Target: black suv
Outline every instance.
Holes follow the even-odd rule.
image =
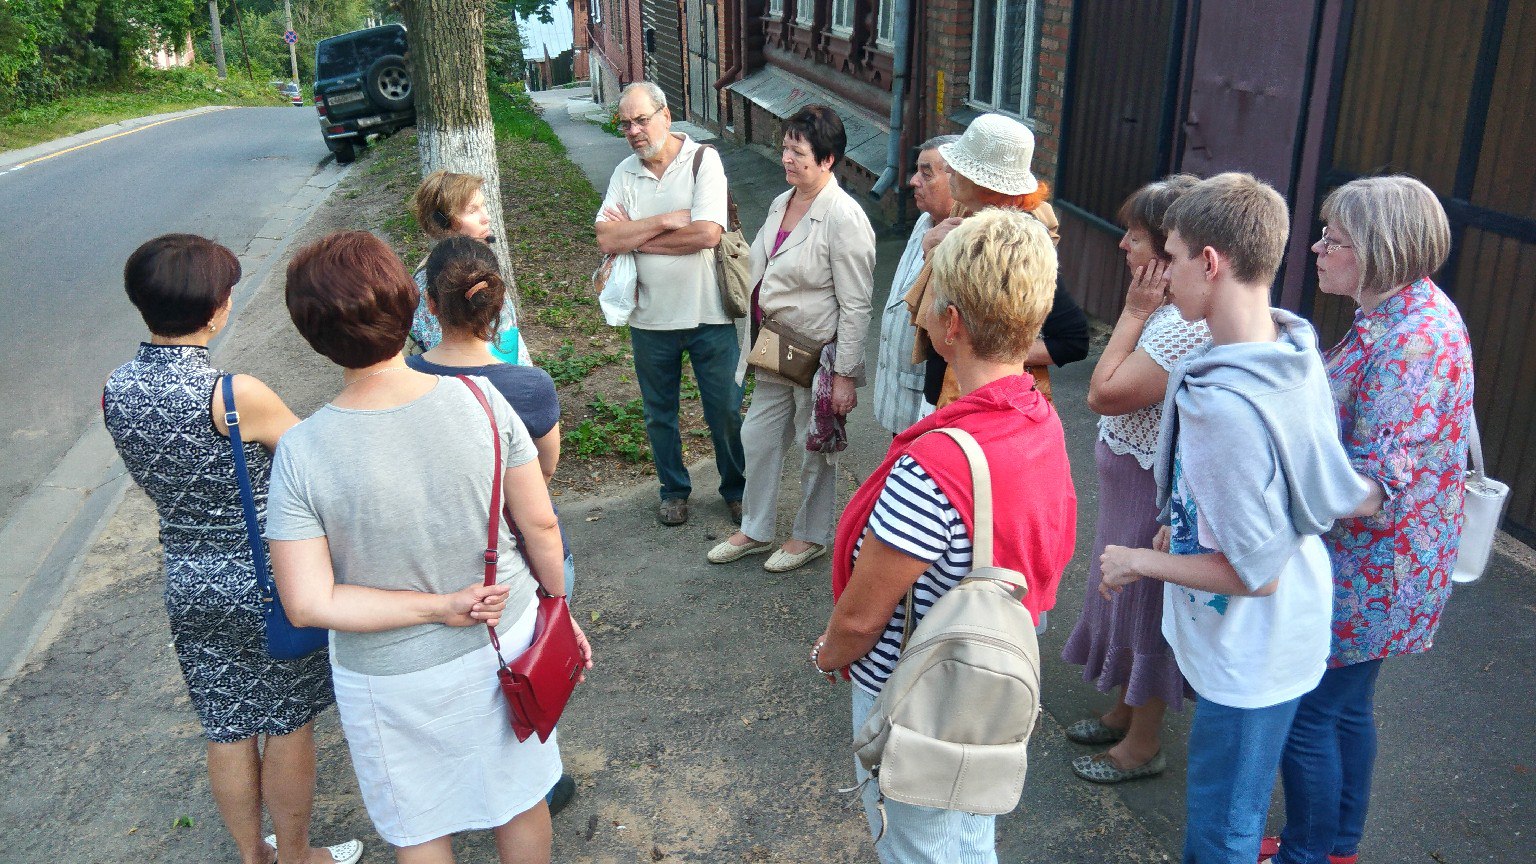
[[[314,99],[326,145],[343,165],[355,159],[355,148],[365,146],[368,134],[376,133],[386,135],[416,123],[412,84],[406,57],[408,48],[405,28],[399,24],[391,24],[330,37],[316,45],[316,78]]]

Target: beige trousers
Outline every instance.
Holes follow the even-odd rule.
[[[791,533],[792,538],[825,546],[832,544],[836,492],[836,459],[807,451],[804,446],[812,416],[813,406],[810,390],[759,372],[750,407],[742,426],[741,437],[746,466],[746,478],[741,529],[746,536],[757,541],[775,540],[781,475],[787,453],[797,453],[801,460],[801,500]]]

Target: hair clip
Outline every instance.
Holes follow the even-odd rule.
[[[477,283],[465,292],[465,298],[468,299],[472,298],[477,292],[488,287],[488,283],[483,280]]]

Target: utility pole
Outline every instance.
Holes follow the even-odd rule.
[[[226,61],[222,39],[220,18],[217,0],[209,0],[208,4],[211,23],[210,37],[219,79],[227,79]]]
[[[288,45],[290,56],[293,83],[297,84],[299,80],[299,75],[296,56],[296,44],[290,41]],[[284,0],[284,7],[286,24],[285,27],[287,32],[293,32],[293,19],[291,9],[291,0]]]

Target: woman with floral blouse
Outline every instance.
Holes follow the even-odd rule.
[[[1444,263],[1452,244],[1447,218],[1435,194],[1416,179],[1401,176],[1358,179],[1335,190],[1322,204],[1323,236],[1315,245],[1319,291],[1352,297],[1359,305],[1352,329],[1325,357],[1346,449],[1357,472],[1381,484],[1386,500],[1377,516],[1341,519],[1325,537],[1334,573],[1333,636],[1329,667],[1317,689],[1301,699],[1282,761],[1287,823],[1279,837],[1265,840],[1262,859],[1289,864],[1354,864],[1366,817],[1376,745],[1373,698],[1375,682],[1385,658],[1429,650],[1447,599],[1463,521],[1464,473],[1473,400],[1472,357],[1466,328],[1455,305],[1428,277]]]

